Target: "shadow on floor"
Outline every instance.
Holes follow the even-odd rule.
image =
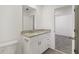
[[[48,49],[42,54],[63,54],[55,50],[48,48],[50,49]]]

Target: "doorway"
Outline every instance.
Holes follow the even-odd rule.
[[[79,54],[79,5],[76,5],[75,8],[75,48],[74,52],[77,54]]]
[[[74,15],[73,17],[74,13],[73,14],[74,11],[73,6],[62,6],[64,7],[57,8],[54,10],[55,24],[55,49],[56,49],[67,54],[71,54],[75,52],[73,52],[74,50],[74,46],[73,48],[74,40]]]

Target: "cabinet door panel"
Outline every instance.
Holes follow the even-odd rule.
[[[48,43],[47,39],[48,39],[46,34],[41,35],[39,36],[40,38],[41,39],[37,41],[41,42],[39,46],[38,44],[39,50],[39,52],[42,53],[46,50],[48,49]]]
[[[39,38],[37,37],[33,37],[32,39],[31,37],[30,45],[30,49],[33,54],[35,53],[35,54],[39,53],[38,44],[38,42]]]

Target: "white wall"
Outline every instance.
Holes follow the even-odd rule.
[[[42,17],[42,13],[43,7],[39,6],[37,6],[37,8],[35,16],[35,29],[42,29],[42,21],[43,23]]]
[[[14,5],[16,6],[10,5],[9,6],[7,5],[2,6],[1,4],[0,9],[0,43],[3,42],[9,41],[12,40],[16,40],[21,39],[20,32],[21,34],[22,28],[22,6],[18,6]]]
[[[67,36],[72,37],[74,37],[74,33],[73,35],[74,29],[74,24],[72,11],[72,7],[70,6],[71,7],[67,7],[56,9],[55,12],[55,30],[56,34]]]
[[[35,9],[37,9],[37,6],[35,5],[27,5]]]
[[[36,21],[35,25],[36,23],[36,29],[50,29],[51,31],[50,43],[50,47],[54,49],[55,48],[55,44],[54,31],[54,11],[53,6],[49,5],[51,6],[46,6],[40,7],[38,8],[37,15],[35,16],[37,16],[35,21]]]

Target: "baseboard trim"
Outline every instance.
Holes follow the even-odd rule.
[[[10,41],[2,42],[0,44],[0,48],[3,47],[15,44],[19,41],[17,40],[8,40]]]
[[[68,36],[63,35],[55,34],[56,35],[62,36],[70,39],[74,39],[74,37]]]

